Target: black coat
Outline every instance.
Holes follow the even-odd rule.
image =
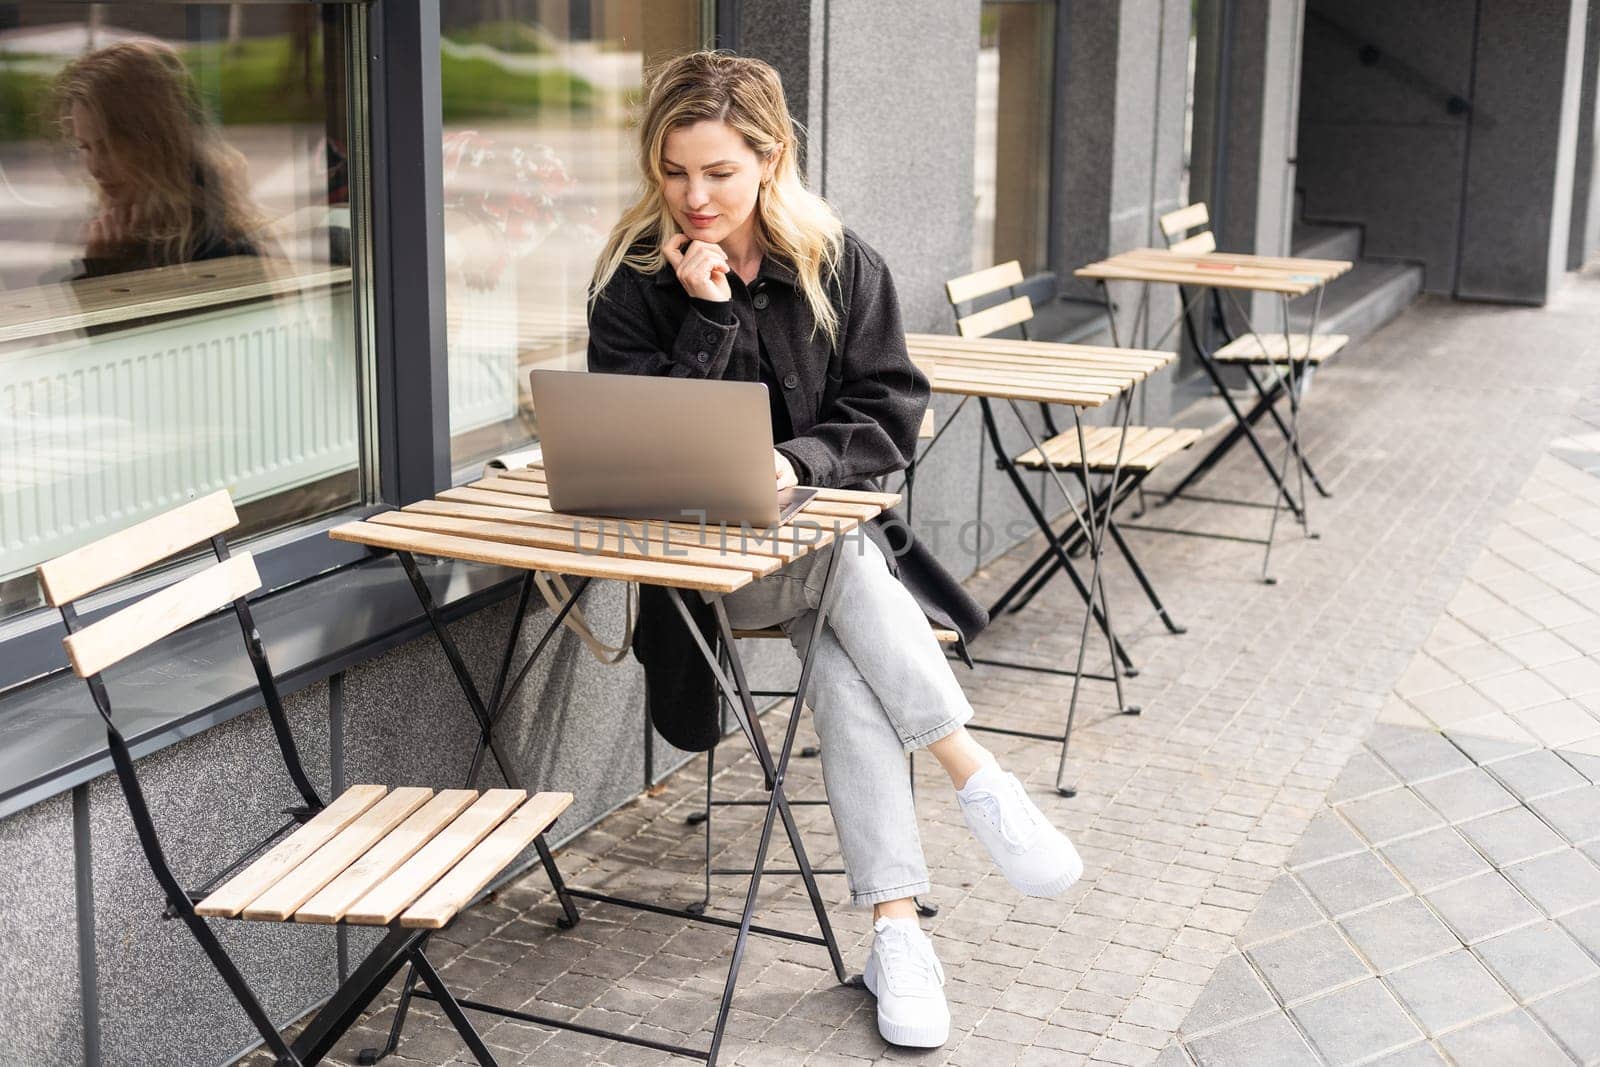
[[[840,319],[837,347],[813,329],[813,318],[788,264],[768,255],[750,285],[730,273],[731,302],[719,303],[690,299],[669,266],[650,277],[623,266],[604,289],[590,314],[588,364],[590,371],[752,381],[760,379],[763,346],[785,403],[794,436],[776,445],[792,462],[802,486],[869,488],[868,480],[905,468],[912,457],[930,390],[926,379],[909,360],[893,279],[881,257],[847,229],[839,268],[828,289]],[[633,649],[646,671],[650,713],[657,730],[676,747],[697,751],[708,749],[719,739],[715,682],[664,590],[644,585]],[[988,622],[986,613],[912,536],[906,524],[889,514],[867,529],[929,618],[972,639]],[[708,642],[716,630],[710,611],[696,599],[689,599]]]

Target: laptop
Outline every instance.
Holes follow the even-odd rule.
[[[775,490],[770,409],[766,386],[760,383],[592,373],[579,371],[533,370],[530,380],[551,506],[555,511],[575,515],[772,526],[785,522],[815,494],[815,489]]]

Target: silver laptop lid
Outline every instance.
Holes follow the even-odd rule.
[[[700,521],[770,526],[779,520],[779,503],[774,484],[770,414],[766,387],[761,383],[604,374],[575,371],[533,370],[531,387],[552,509],[571,514]]]

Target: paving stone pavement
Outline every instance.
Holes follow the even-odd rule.
[[[1312,541],[1290,525],[1275,555],[1276,586],[1263,585],[1258,547],[1135,533],[1141,558],[1188,634],[1167,635],[1119,567],[1109,574],[1118,623],[1142,669],[1127,685],[1142,717],[1119,716],[1104,685],[1090,684],[1072,744],[1073,800],[1055,796],[1053,746],[990,735],[993,749],[1080,846],[1086,877],[1058,901],[1021,899],[975,851],[950,792],[929,760],[917,761],[922,836],[940,911],[928,924],[948,974],[954,1028],[947,1047],[926,1052],[889,1048],[876,1035],[870,996],[839,986],[818,948],[753,938],[743,970],[722,1063],[1172,1064],[1273,1062],[1296,1039],[1305,1062],[1345,1061],[1378,1042],[1419,1041],[1423,1016],[1442,1031],[1467,1009],[1451,998],[1429,1001],[1434,982],[1390,980],[1420,960],[1475,998],[1469,1019],[1439,1039],[1439,1049],[1461,1059],[1469,1048],[1504,1040],[1565,1040],[1590,1019],[1571,992],[1594,951],[1592,917],[1575,925],[1571,865],[1594,858],[1554,844],[1527,854],[1525,829],[1494,820],[1526,812],[1559,839],[1585,812],[1563,793],[1480,811],[1490,786],[1519,799],[1539,768],[1514,761],[1542,749],[1580,776],[1593,777],[1569,758],[1587,706],[1538,703],[1542,682],[1564,691],[1586,683],[1574,665],[1513,682],[1465,677],[1434,626],[1456,597],[1468,596],[1475,643],[1514,659],[1504,676],[1541,655],[1540,633],[1587,654],[1600,647],[1600,619],[1573,580],[1592,573],[1565,550],[1514,538],[1496,551],[1553,588],[1544,598],[1525,598],[1478,562],[1552,438],[1581,431],[1594,391],[1600,280],[1585,277],[1543,310],[1425,301],[1317,375],[1306,411],[1307,445],[1335,496],[1314,502]],[[704,1041],[732,941],[721,930],[686,928],[680,920],[593,906],[577,929],[561,933],[543,875],[531,874],[471,911],[432,943],[445,975],[457,988],[485,999],[690,1044]],[[703,840],[683,819],[699,806],[704,790],[703,759],[568,844],[560,854],[569,880],[603,890],[675,901],[698,899]],[[1446,681],[1429,693],[1472,683],[1458,716],[1506,724],[1562,750],[1528,744],[1525,751],[1465,750],[1419,720],[1377,722],[1396,688],[1441,681],[1412,659],[1427,644]],[[1038,730],[1058,726],[1067,680],[990,668],[957,671],[982,720]],[[486,1039],[506,1064],[674,1062],[645,1050],[508,1022],[485,1026]],[[1061,663],[1074,650],[1079,621],[1069,589],[1053,589],[1025,612],[995,622],[981,650]],[[399,1053],[390,1063],[470,1062],[431,1005],[417,1006]],[[1181,501],[1154,513],[1164,525],[1260,533],[1268,515],[1261,509]],[[870,939],[868,915],[847,907],[843,878],[822,879],[847,963],[859,969]],[[762,883],[761,921],[807,930],[812,919],[795,878]],[[1208,480],[1207,494],[1266,501],[1259,466],[1241,451]],[[719,809],[718,863],[748,862],[760,812]],[[814,863],[838,862],[826,808],[796,809]],[[332,1058],[350,1064],[393,1018],[393,989]],[[752,760],[718,759],[717,790],[726,797],[760,792]],[[1029,545],[971,580],[980,597],[993,597],[1037,549]],[[794,760],[790,796],[819,796],[815,760]],[[736,913],[744,883],[718,878],[712,908]],[[1425,868],[1451,873],[1418,896],[1403,870]],[[1550,536],[1600,536],[1600,526],[1573,510],[1574,531]],[[1461,891],[1475,877],[1505,885],[1499,896]],[[1527,916],[1503,943],[1507,909]],[[1559,968],[1545,961],[1551,946],[1570,947]],[[1499,999],[1532,1005],[1490,1016]]]
[[[1270,885],[1189,1015],[1166,1063],[1600,1064],[1600,661],[1600,431],[1579,417],[1573,431],[1555,440],[1514,503],[1505,511],[1445,612],[1397,682],[1361,750],[1347,764],[1281,873]]]

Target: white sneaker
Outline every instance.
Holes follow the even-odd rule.
[[[1083,873],[1083,862],[1070,841],[1049,823],[1015,776],[990,763],[973,774],[956,795],[967,824],[1011,885],[1028,896],[1055,897],[1074,884]]]
[[[944,975],[929,939],[912,919],[900,920],[881,918],[874,923],[875,936],[864,970],[864,983],[877,999],[877,1026],[884,1040],[895,1045],[924,1048],[940,1047],[948,1040],[951,1016],[943,993]]]

